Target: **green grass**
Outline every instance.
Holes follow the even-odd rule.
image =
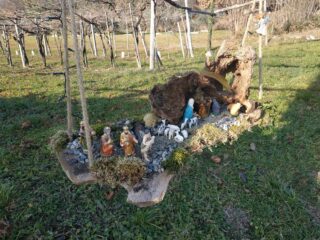
[[[229,155],[219,166],[213,163],[208,152],[192,156],[187,164],[172,181],[163,203],[150,208],[140,209],[126,203],[126,192],[122,188],[110,202],[105,199],[106,187],[97,185],[75,186],[68,180],[48,146],[49,139],[57,130],[64,129],[66,124],[65,101],[57,101],[63,93],[63,79],[48,74],[53,71],[61,70],[57,54],[48,59],[50,69],[42,69],[40,60],[35,56],[29,69],[21,69],[19,59],[15,56],[15,67],[11,69],[5,65],[4,56],[0,56],[0,219],[8,219],[12,227],[10,239],[42,238],[49,239],[65,236],[74,239],[271,239],[320,239],[320,199],[316,176],[320,168],[320,107],[319,42],[298,42],[294,43],[274,43],[264,50],[264,83],[265,89],[263,101],[274,109],[274,124],[264,128],[257,127],[241,136],[233,145],[221,145],[214,148],[212,155]],[[161,71],[149,72],[145,60],[143,70],[137,70],[134,58],[127,60],[117,59],[117,69],[112,69],[108,60],[90,58],[90,67],[85,72],[86,86],[91,123],[116,121],[127,117],[140,118],[149,111],[148,92],[154,84],[165,82],[166,78],[175,73],[203,67],[203,48],[198,47],[195,59],[183,61],[179,52],[170,53],[170,61],[163,52],[165,68]],[[73,107],[76,126],[79,122],[81,115],[75,70],[72,69]],[[257,99],[257,68],[255,68],[251,97]],[[32,125],[29,129],[20,129],[23,121],[30,121]],[[205,34],[196,44],[204,46]],[[250,145],[254,141],[257,151],[250,151]],[[235,217],[226,214],[228,209],[234,212]],[[222,41],[220,35],[214,46]]]

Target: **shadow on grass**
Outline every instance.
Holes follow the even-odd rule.
[[[289,103],[286,111],[280,116],[283,110],[274,103],[269,111],[275,119],[273,124],[263,128],[257,127],[241,136],[233,145],[220,145],[199,155],[193,155],[188,163],[174,179],[163,202],[152,208],[140,209],[125,203],[126,195],[124,190],[120,190],[112,201],[105,200],[105,188],[98,185],[74,186],[67,179],[54,156],[47,147],[49,137],[58,129],[64,128],[65,120],[65,102],[57,103],[57,95],[43,99],[35,95],[19,98],[0,99],[0,118],[1,122],[0,155],[1,159],[0,172],[1,182],[10,185],[14,190],[10,201],[2,215],[9,219],[12,226],[11,238],[67,237],[82,238],[129,239],[149,238],[154,239],[239,239],[247,238],[256,239],[315,239],[320,238],[319,217],[319,187],[316,182],[316,174],[320,169],[319,162],[320,128],[318,122],[320,115],[320,94],[312,89],[320,89],[320,80],[319,76],[308,90],[297,91],[295,99]],[[89,97],[88,103],[92,123],[102,120],[114,121],[128,117],[133,118],[141,118],[149,109],[147,100],[139,98],[140,91],[131,90],[133,94],[104,98]],[[225,156],[221,165],[216,165],[209,159],[211,155]],[[31,121],[31,128],[21,130],[21,123],[27,120]],[[74,113],[81,117],[79,103],[74,105]],[[256,151],[250,151],[250,143],[256,143]],[[127,93],[126,89],[118,89]]]

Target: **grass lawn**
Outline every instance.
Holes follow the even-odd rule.
[[[58,129],[64,129],[66,124],[65,101],[58,101],[63,92],[63,78],[49,73],[62,70],[56,51],[48,60],[50,68],[42,69],[40,58],[29,56],[33,64],[27,69],[22,69],[18,57],[14,56],[15,68],[6,67],[4,55],[0,56],[0,221],[11,223],[9,239],[226,239],[320,239],[320,180],[317,176],[320,169],[320,72],[320,42],[272,42],[264,51],[264,73],[265,88],[263,101],[274,118],[273,124],[267,127],[255,127],[252,132],[247,132],[231,145],[221,145],[191,157],[187,164],[171,182],[163,203],[153,207],[141,209],[126,203],[126,192],[122,188],[110,202],[105,197],[107,187],[97,185],[75,186],[68,180],[48,146],[49,139]],[[143,70],[137,70],[132,51],[131,58],[122,60],[118,56],[116,69],[111,68],[110,63],[101,57],[97,59],[90,57],[89,68],[84,71],[91,123],[116,121],[127,117],[140,118],[149,111],[148,92],[154,84],[163,82],[174,73],[200,69],[205,65],[203,57],[206,35],[201,33],[196,39],[195,59],[182,60],[176,36],[171,39],[178,47],[169,55],[163,50],[165,69],[149,73],[146,60],[143,64]],[[74,119],[77,126],[81,118],[81,112],[75,70],[72,68],[73,102]],[[257,69],[256,67],[250,98],[257,98]],[[211,155],[225,156],[221,164],[216,166],[210,159]],[[20,124],[30,120],[31,127],[23,130]],[[216,37],[215,46],[228,34],[224,33]],[[256,143],[256,151],[250,151],[250,143]],[[27,39],[30,47],[34,43]]]

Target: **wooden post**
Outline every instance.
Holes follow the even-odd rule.
[[[167,49],[168,59],[170,59],[170,42],[168,34],[167,29],[168,28],[164,27],[166,38],[167,46],[168,48]],[[167,18],[166,21],[167,23]]]
[[[188,10],[185,10],[186,18],[186,24],[187,32],[188,48],[190,53],[190,57],[193,58],[194,56],[193,52],[192,43],[191,30],[189,14]],[[185,7],[188,7],[188,0],[185,0]]]
[[[147,59],[148,57],[148,52],[145,40],[144,35],[142,32],[140,24],[139,24],[138,28],[140,35],[143,46],[145,53]]]
[[[133,33],[135,50],[136,59],[138,68],[140,69],[141,67],[141,63],[139,51],[138,46],[136,32],[134,26],[133,17],[132,12],[131,5],[129,2],[129,7],[131,19]]]
[[[82,112],[85,129],[85,134],[88,151],[89,168],[93,166],[93,161],[94,161],[92,149],[91,133],[90,129],[88,112],[87,107],[87,103],[85,93],[84,83],[83,78],[81,65],[80,60],[80,53],[78,43],[77,35],[76,24],[73,6],[74,6],[74,1],[72,0],[68,0],[69,5],[69,9],[71,17],[71,25],[72,29],[73,41],[75,52],[75,59],[77,68],[78,82],[79,89],[81,102]]]
[[[178,29],[179,33],[179,40],[182,53],[184,60],[185,58],[185,53],[183,43],[181,30],[179,22],[177,22]]]
[[[256,1],[257,0],[253,0],[252,7],[251,6],[251,11],[248,18],[247,23],[244,34],[241,44],[242,47],[245,46],[245,43],[247,36],[250,26],[253,16],[253,13],[255,9]]]
[[[155,64],[155,54],[156,48],[155,50],[156,32],[155,27],[156,9],[156,0],[151,0],[150,20],[150,51],[149,68],[150,70],[154,70]]]
[[[94,56],[98,57],[96,56],[98,56],[97,50],[96,39],[95,35],[94,28],[93,24],[90,24],[92,37],[93,49]]]
[[[19,49],[21,59],[23,68],[27,67],[26,66],[25,58],[24,58],[23,54],[23,50],[21,44],[22,44],[20,40],[20,34],[17,23],[18,21],[17,19],[15,22],[15,29],[17,37]]]
[[[67,131],[70,141],[72,138],[73,125],[72,114],[71,91],[71,87],[69,71],[69,64],[68,45],[67,24],[67,11],[66,0],[61,0],[62,13],[61,17],[62,21],[62,29],[63,45],[64,49],[63,54],[64,69],[66,84],[67,107]]]
[[[208,24],[207,22],[208,28],[208,32],[207,47],[207,51],[210,51],[211,53],[212,45],[212,35],[213,29],[214,17],[212,16],[208,16],[207,18]],[[211,0],[210,7],[210,12],[213,13],[214,13],[214,0]]]
[[[263,84],[262,67],[262,43],[263,37],[260,33],[259,35],[259,67],[259,99],[262,99],[263,93]],[[262,7],[263,2],[262,1],[264,0],[259,0],[259,13],[261,17],[263,12],[262,10],[263,6]]]

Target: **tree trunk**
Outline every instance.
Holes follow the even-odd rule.
[[[263,85],[262,68],[262,42],[263,38],[261,34],[259,34],[259,66],[259,99],[262,99],[263,93]],[[263,0],[259,0],[259,12],[260,16],[262,16],[263,10],[262,11],[263,7]]]
[[[207,19],[208,23],[208,38],[207,47],[207,51],[211,51],[212,47],[212,35],[213,29],[214,17],[210,16],[209,15]],[[210,12],[213,13],[214,13],[214,0],[212,0],[210,6]]]
[[[145,53],[147,59],[148,57],[148,52],[145,40],[145,37],[143,33],[142,32],[140,24],[139,24],[138,28],[141,38],[141,39]]]
[[[36,37],[38,48],[38,50],[41,57],[42,62],[44,67],[46,68],[47,64],[46,66],[46,57],[44,49],[43,40],[43,35],[40,31],[38,28]]]
[[[132,27],[134,40],[135,52],[136,57],[137,65],[140,70],[141,67],[141,63],[139,51],[138,46],[136,32],[134,26],[133,17],[132,12],[131,5],[129,2],[129,8],[130,12],[131,20]]]
[[[15,25],[16,37],[15,35],[14,40],[18,43],[19,47],[20,55],[22,63],[23,68],[24,68],[29,65],[29,61],[27,56],[26,53],[24,43],[24,34],[19,31],[17,20],[16,19]]]
[[[12,67],[13,65],[12,57],[11,52],[10,42],[8,34],[6,27],[6,25],[4,25],[3,28],[3,36],[5,49],[5,53],[8,65]]]
[[[116,42],[115,31],[113,19],[111,19],[112,33],[113,47],[114,55],[116,58]]]
[[[156,12],[156,0],[151,0],[151,10],[150,14],[151,18],[150,19],[150,59],[149,68],[150,70],[154,70],[155,64],[155,54],[156,48],[155,50],[156,34],[155,24]]]
[[[47,54],[47,56],[52,56],[51,52],[51,48],[48,40],[47,34],[44,34],[43,38],[44,40],[45,46],[44,44]]]
[[[105,33],[106,38],[107,38],[110,51],[110,60],[113,67],[115,67],[115,57],[113,49],[112,41],[110,32],[108,20],[107,13],[105,13],[106,15],[106,22],[107,32],[107,36]]]
[[[81,40],[80,49],[81,47],[82,56],[84,67],[88,67],[88,62],[86,46],[85,35],[86,37],[85,32],[83,22],[84,21],[80,20],[80,34]]]

